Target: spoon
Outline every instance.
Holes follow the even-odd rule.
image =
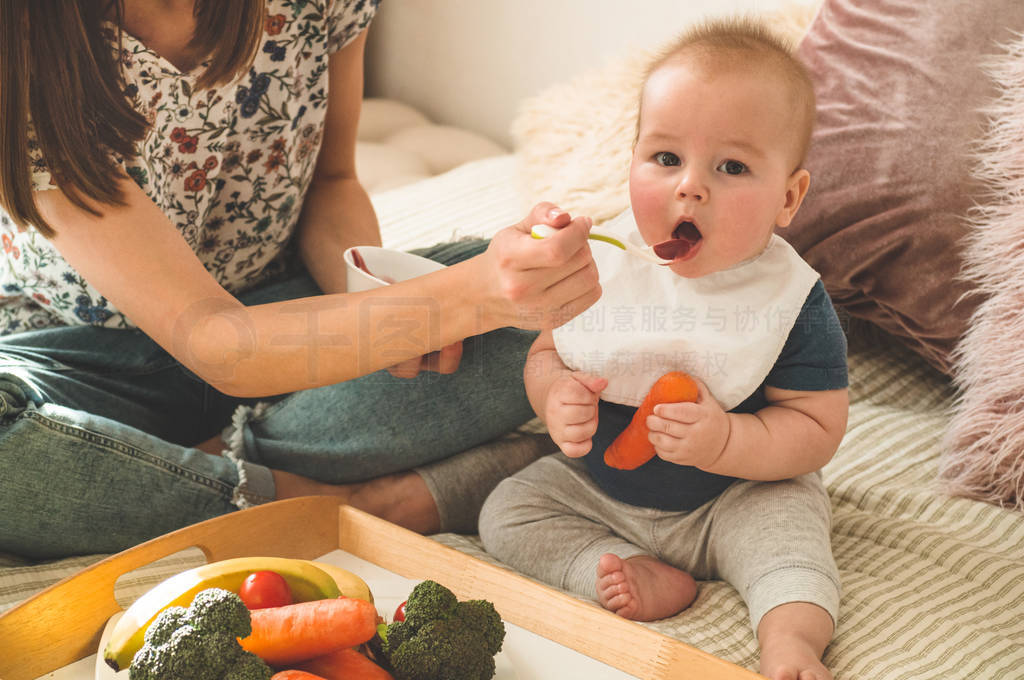
[[[627,252],[627,253],[656,264],[665,265],[671,264],[674,258],[684,254],[688,247],[684,248],[682,253],[678,246],[686,246],[686,242],[675,239],[651,246],[641,247],[629,242],[624,242],[615,237],[596,229],[591,229],[588,238],[608,243]],[[531,228],[531,236],[540,240],[556,233],[558,229],[538,223]],[[673,256],[667,259],[660,257],[653,251],[660,250]],[[664,246],[668,246],[667,250]]]

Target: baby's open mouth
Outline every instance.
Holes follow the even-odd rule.
[[[667,260],[675,260],[686,256],[695,245],[703,238],[696,225],[688,221],[683,221],[673,231],[672,238],[654,245],[653,250],[658,257]]]

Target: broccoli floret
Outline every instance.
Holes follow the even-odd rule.
[[[219,678],[242,656],[244,651],[235,636],[229,633],[219,632],[209,632],[203,631],[203,662],[214,677]]]
[[[483,638],[486,646],[492,657],[501,650],[505,634],[505,628],[500,616],[491,602],[477,599],[458,603],[454,617],[468,624],[470,628],[478,632]]]
[[[504,624],[491,603],[483,600],[472,600],[459,603],[452,594],[450,599],[444,594],[447,589],[431,581],[425,581],[417,586],[421,599],[416,601],[411,594],[406,606],[406,621],[389,624],[384,631],[382,649],[395,680],[488,680],[495,675],[494,655],[501,649],[505,634]],[[424,621],[422,615],[411,619],[409,615],[419,602],[430,603],[431,610],[440,616]],[[447,605],[454,600],[454,606]]]
[[[396,649],[391,661],[394,676],[402,680],[489,680],[495,673],[494,657],[485,647],[482,637],[465,622],[453,617],[448,619],[432,621],[421,627],[414,637]]]
[[[197,628],[186,624],[171,634],[171,639],[157,649],[165,647],[174,650],[171,660],[170,667],[171,674],[180,677],[185,677],[191,669],[204,668],[203,676],[210,675],[205,672],[206,660],[206,646],[203,633]]]
[[[416,633],[416,629],[405,621],[396,621],[386,627],[385,631],[381,635],[383,644],[382,646],[384,655],[390,655],[391,652],[399,647]]]
[[[171,655],[164,653],[160,648],[146,644],[136,652],[130,665],[129,676],[130,680],[155,680],[159,678],[167,678],[171,677],[170,665]]]
[[[144,642],[154,646],[160,645],[170,639],[171,634],[185,623],[186,607],[174,606],[163,610],[146,629],[144,636]]]
[[[457,604],[457,598],[447,587],[430,580],[425,580],[416,585],[411,592],[406,602],[405,616],[408,623],[417,628],[432,620],[448,618],[454,610]]]
[[[238,637],[247,637],[251,632],[251,619],[249,611],[239,596],[228,590],[217,588],[211,588],[198,592],[188,609],[187,620],[194,626],[203,630],[229,633]]]
[[[237,639],[251,633],[251,619],[248,611],[237,594],[221,589],[208,589],[198,593],[189,608],[170,608],[160,615],[147,630],[142,648],[135,654],[130,667],[129,680],[268,680],[274,672],[258,657],[243,650]]]
[[[440,659],[432,650],[425,648],[423,643],[410,641],[397,648],[389,658],[392,675],[398,680],[440,680]]]
[[[269,680],[273,674],[273,670],[256,655],[243,650],[226,672],[221,678],[221,680]]]
[[[205,665],[205,646],[200,632],[190,625],[185,624],[175,630],[163,644],[156,645],[144,644],[134,657],[130,669],[130,680],[152,680],[156,678],[187,678],[191,669],[202,669],[194,677],[198,680],[212,680],[207,672]]]

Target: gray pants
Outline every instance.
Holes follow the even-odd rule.
[[[817,603],[837,621],[840,592],[838,571],[830,549],[831,506],[818,473],[776,482],[737,481],[718,497],[693,511],[671,512],[631,505],[612,499],[593,483],[582,462],[558,453],[544,457],[499,484],[486,501],[479,520],[480,536],[487,551],[518,571],[591,600],[596,597],[596,569],[601,554],[612,553],[624,558],[647,554],[685,571],[698,580],[721,579],[731,584],[746,601],[755,633],[762,616],[774,607],[791,602]]]

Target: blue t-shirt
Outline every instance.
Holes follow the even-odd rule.
[[[593,439],[593,448],[583,459],[594,481],[613,498],[635,505],[673,511],[682,511],[695,509],[722,493],[736,478],[706,472],[695,467],[675,464],[656,457],[634,470],[619,470],[605,465],[603,457],[606,449],[630,422],[637,409],[630,406],[600,401],[598,427]],[[731,411],[737,413],[755,413],[768,405],[763,388],[767,385],[782,389],[805,391],[820,391],[846,388],[848,384],[846,339],[825,288],[819,279],[812,288],[774,366],[758,389]]]

